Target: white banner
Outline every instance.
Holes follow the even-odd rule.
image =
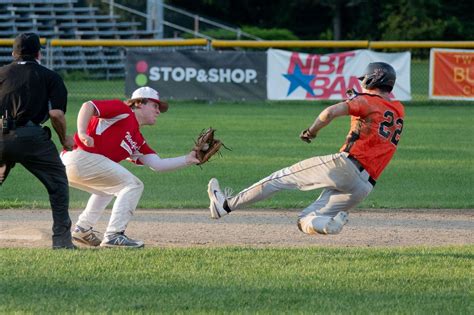
[[[337,100],[346,99],[346,90],[351,89],[361,92],[360,82],[357,78],[362,75],[367,65],[372,62],[386,62],[393,66],[397,75],[396,83],[391,96],[398,100],[411,100],[410,65],[411,56],[410,52],[396,53],[380,53],[367,50],[357,50],[323,55],[309,54],[280,50],[268,49],[267,54],[267,98],[271,100],[326,100],[330,99]]]

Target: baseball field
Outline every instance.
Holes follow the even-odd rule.
[[[255,205],[254,209],[238,211],[218,221],[211,221],[208,214],[207,181],[213,177],[237,191],[276,170],[308,157],[336,152],[342,144],[348,130],[348,119],[339,119],[323,130],[311,145],[300,141],[298,135],[329,102],[237,102],[231,103],[171,102],[170,111],[159,117],[156,126],[143,128],[144,136],[163,158],[186,154],[193,145],[193,140],[202,129],[211,126],[217,129],[217,134],[232,151],[225,150],[202,168],[194,167],[167,173],[155,173],[143,167],[124,164],[145,183],[145,190],[138,209],[127,230],[131,237],[144,237],[145,250],[107,250],[51,251],[48,237],[51,222],[47,196],[43,186],[20,166],[15,167],[7,181],[1,188],[0,215],[0,313],[301,313],[470,314],[474,313],[472,278],[474,251],[473,147],[472,143],[474,108],[472,102],[440,102],[419,101],[407,103],[405,125],[397,153],[371,194],[349,217],[349,223],[339,236],[306,236],[298,231],[295,224],[298,211],[314,200],[319,192],[285,192]],[[68,115],[69,131],[74,132],[76,114],[82,102],[95,98],[123,98],[120,94],[103,94],[104,86],[95,93],[75,94],[70,98]],[[71,189],[71,213],[74,220],[87,201],[87,194]],[[97,230],[102,232],[106,222],[106,215]]]

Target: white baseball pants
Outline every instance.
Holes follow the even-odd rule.
[[[268,198],[275,193],[282,190],[296,190],[306,191],[324,188],[318,199],[311,204],[298,215],[302,231],[308,234],[314,234],[315,229],[319,234],[318,223],[325,222],[333,218],[341,211],[347,211],[353,208],[359,203],[372,191],[373,187],[368,181],[369,175],[365,170],[361,172],[347,157],[347,153],[343,152],[330,155],[313,157],[299,162],[289,167],[279,170],[240,192],[235,196],[226,201],[231,210],[242,208],[261,200]]]
[[[105,234],[105,236],[119,232],[125,231],[128,223],[133,215],[142,194],[144,186],[140,180],[124,167],[102,155],[91,153],[78,149],[62,154],[62,160],[65,166],[70,186],[88,192],[92,194],[88,201],[86,208],[79,217],[77,224],[83,228],[88,229],[94,227],[97,223],[105,209],[115,195],[116,198],[112,210],[111,216]]]

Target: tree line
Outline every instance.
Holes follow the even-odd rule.
[[[166,4],[172,5],[207,18],[238,26],[265,39],[335,40],[474,40],[474,18],[472,1],[432,0],[293,0],[191,0],[164,0]],[[115,2],[146,12],[147,0],[115,0]]]

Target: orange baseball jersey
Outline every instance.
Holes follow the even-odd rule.
[[[373,179],[377,179],[388,164],[396,150],[403,127],[404,111],[403,105],[397,101],[390,101],[376,95],[366,94],[359,94],[353,98],[346,101],[348,105],[351,118],[351,127],[345,143],[340,151],[347,152],[358,160],[367,171]]]

